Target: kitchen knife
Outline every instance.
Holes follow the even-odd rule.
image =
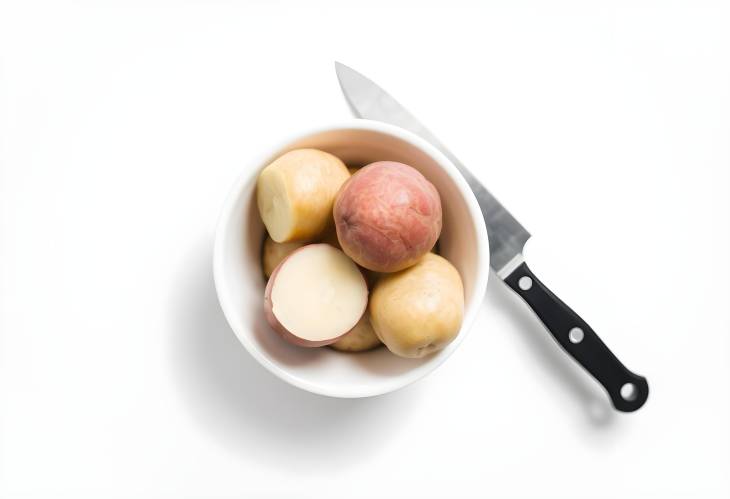
[[[629,371],[611,351],[587,323],[547,288],[527,266],[522,253],[530,234],[442,143],[391,96],[373,82],[354,70],[336,61],[336,72],[343,92],[354,114],[358,117],[389,123],[411,131],[431,143],[453,162],[469,184],[480,206],[488,231],[490,251],[490,264],[496,275],[527,303],[561,347],[595,378],[607,391],[614,407],[619,411],[628,412],[636,411],[647,401],[649,389],[646,378]]]

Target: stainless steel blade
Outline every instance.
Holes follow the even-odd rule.
[[[384,90],[363,75],[343,64],[335,62],[336,71],[343,92],[353,112],[357,117],[386,122],[411,131],[428,141],[448,157],[459,170],[473,191],[481,209],[486,225],[489,237],[490,253],[490,264],[500,278],[505,279],[522,261],[522,250],[530,234],[450,151],[408,111]]]

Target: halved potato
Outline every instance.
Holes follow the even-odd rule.
[[[350,176],[347,168],[341,160],[326,152],[314,149],[299,149],[285,153],[263,169],[258,178],[257,185],[257,204],[262,219],[271,238],[277,242],[303,241],[315,239],[323,232],[332,216],[332,209],[335,197],[340,187]]]
[[[368,299],[368,289],[364,278],[358,267],[341,251],[327,244],[311,244],[298,249],[285,258],[273,272],[267,284],[264,298],[266,319],[275,331],[281,334],[284,339],[299,346],[314,347],[331,344],[354,328],[366,310]]]

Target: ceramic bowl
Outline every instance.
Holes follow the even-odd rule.
[[[489,255],[486,228],[477,202],[469,187],[452,162],[433,146],[414,134],[394,126],[367,120],[353,120],[343,124],[306,131],[267,151],[247,165],[224,205],[216,231],[213,265],[216,291],[224,314],[240,342],[261,365],[286,382],[313,393],[344,398],[372,396],[394,391],[418,380],[435,370],[460,346],[473,322],[484,297],[489,273]],[[303,348],[291,345],[271,330],[265,319],[263,308],[265,281],[261,268],[261,251],[265,230],[257,211],[255,189],[258,172],[282,153],[298,148],[317,148],[336,155],[349,166],[361,166],[375,161],[388,160],[403,162],[417,169],[436,186],[441,198],[443,211],[443,228],[440,240],[440,253],[458,269],[464,285],[465,297],[464,319],[458,337],[444,349],[421,359],[408,359],[395,356],[384,347],[361,353],[342,353],[329,348]]]

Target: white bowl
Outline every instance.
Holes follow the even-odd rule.
[[[304,390],[328,396],[347,398],[379,395],[399,389],[425,376],[444,362],[461,343],[473,322],[486,290],[489,266],[488,240],[484,222],[476,200],[468,185],[452,163],[437,149],[416,135],[394,126],[367,120],[352,120],[344,124],[316,129],[288,141],[249,164],[225,203],[217,229],[214,252],[214,279],[219,300],[228,322],[242,344],[258,362],[281,379]],[[349,165],[362,165],[381,160],[400,161],[416,168],[435,185],[441,197],[443,209],[443,228],[440,240],[440,253],[457,267],[463,281],[465,293],[465,311],[463,323],[457,338],[443,350],[421,359],[398,358],[383,347],[368,352],[352,354],[338,352],[328,348],[303,348],[290,345],[270,329],[264,317],[263,304],[265,281],[262,274],[260,258],[265,230],[259,216],[255,199],[255,186],[259,171],[275,158],[287,151],[304,147],[320,149],[336,155]]]

